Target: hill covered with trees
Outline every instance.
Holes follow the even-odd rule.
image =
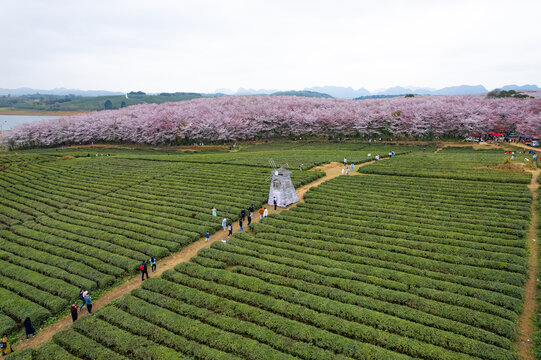
[[[122,95],[112,95],[88,97],[71,95],[53,95],[39,94],[16,96],[0,96],[0,108],[8,108],[16,110],[55,111],[95,111],[111,109],[117,109],[133,105],[149,103],[161,104],[162,103],[189,100],[203,97],[203,95],[198,93],[177,92],[171,93],[148,94],[138,91]]]

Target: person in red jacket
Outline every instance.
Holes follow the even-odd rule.
[[[147,280],[149,278],[147,266],[146,262],[143,259],[142,265],[141,263],[140,268],[142,275],[142,281],[144,281],[144,277],[146,273]]]

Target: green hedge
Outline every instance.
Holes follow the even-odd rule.
[[[202,289],[196,289],[160,279],[153,279],[143,284],[143,288],[203,308],[228,316],[232,316],[266,327],[275,332],[297,341],[302,341],[318,347],[354,358],[371,359],[409,359],[409,356],[389,351],[380,347],[354,340],[328,331],[275,313],[261,308],[235,301],[221,295],[215,295]],[[172,275],[178,273],[168,270],[164,274]],[[219,343],[220,346],[227,346],[227,339],[224,344]]]
[[[53,337],[54,342],[74,356],[87,360],[127,360],[130,358],[121,355],[103,346],[89,337],[77,332],[72,328],[56,333]],[[55,352],[53,355],[56,356]]]

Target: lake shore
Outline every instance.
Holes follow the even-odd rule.
[[[85,111],[50,111],[28,110],[23,110],[4,108],[0,108],[0,115],[12,115],[35,116],[67,116],[79,114]]]

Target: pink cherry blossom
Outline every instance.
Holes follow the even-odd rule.
[[[541,136],[541,98],[531,99],[521,99],[505,98],[491,99],[481,96],[425,96],[410,98],[371,99],[363,101],[285,96],[231,96],[229,97],[207,98],[158,105],[154,104],[141,104],[120,109],[81,114],[69,117],[23,124],[4,134],[4,141],[11,146],[49,146],[65,144],[99,142],[103,141],[154,144],[166,144],[178,141],[226,141],[279,136],[378,136],[383,135],[419,137],[429,134],[440,136],[465,136],[472,132],[483,133],[493,130],[512,129],[524,136]]]

